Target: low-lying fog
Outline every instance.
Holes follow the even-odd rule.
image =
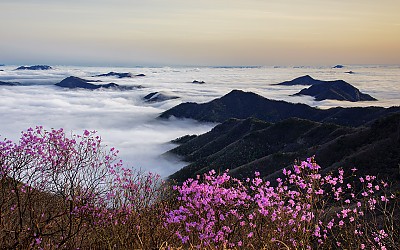
[[[167,159],[159,156],[175,146],[169,140],[188,134],[199,134],[209,131],[215,124],[200,123],[192,120],[160,120],[156,119],[160,113],[182,102],[205,102],[220,97],[233,89],[240,89],[257,93],[268,98],[304,103],[323,108],[338,106],[400,106],[400,89],[399,85],[400,71],[398,66],[383,67],[379,66],[354,66],[341,69],[333,69],[329,67],[298,67],[227,68],[105,68],[53,66],[54,70],[33,71],[27,70],[15,71],[16,66],[2,66],[0,70],[0,81],[19,82],[23,86],[0,86],[0,136],[17,140],[22,130],[42,124],[45,128],[64,128],[67,132],[81,133],[85,129],[98,131],[106,145],[120,149],[120,156],[127,166],[158,173],[165,177],[181,168],[185,163],[175,159]],[[363,92],[372,95],[380,101],[355,103],[331,101],[316,102],[310,97],[289,97],[305,86],[281,87],[274,84],[308,74],[317,79],[326,80],[343,79],[358,88]],[[53,85],[70,75],[86,79],[101,80],[105,83],[113,82],[122,85],[136,86],[140,84],[143,88],[126,91],[103,89],[93,91],[80,89],[76,90],[64,89]],[[148,103],[143,100],[143,96],[156,91],[161,91],[181,98],[155,103]],[[90,77],[99,74],[111,72],[130,72],[134,74],[146,74],[144,77],[125,78],[119,79],[115,77]],[[193,80],[204,81],[204,84],[194,84]],[[355,74],[344,73],[350,70]]]

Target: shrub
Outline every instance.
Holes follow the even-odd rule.
[[[159,201],[165,189],[158,175],[144,173],[123,168],[121,161],[117,161],[118,151],[113,148],[108,150],[102,145],[102,141],[95,131],[84,131],[82,135],[67,136],[62,129],[47,131],[40,127],[22,132],[21,140],[17,143],[7,140],[0,142],[0,244],[2,248],[74,248],[85,247],[114,248],[120,246],[127,248],[131,246],[144,248],[150,244],[157,245],[159,242],[144,239],[145,231],[156,227],[154,222],[150,223],[153,217],[157,222],[157,227],[163,230],[163,221],[158,219],[163,216],[164,202]]]
[[[84,237],[86,223],[80,213],[80,208],[92,204],[94,196],[100,196],[105,192],[108,170],[115,156],[113,152],[106,153],[101,147],[101,138],[94,135],[94,132],[85,131],[83,135],[72,135],[71,138],[66,137],[62,129],[47,131],[40,127],[22,132],[21,140],[17,143],[7,140],[0,142],[0,150],[1,212],[0,217],[2,226],[0,231],[1,239],[1,245],[8,248],[23,248],[37,246],[78,247],[70,244],[72,238]]]
[[[181,186],[174,187],[179,193],[180,207],[167,213],[168,224],[176,224],[180,225],[176,235],[185,247],[214,248],[236,248],[273,249],[283,248],[288,249],[329,249],[333,248],[356,249],[394,249],[399,247],[399,231],[396,226],[398,203],[398,198],[393,195],[387,195],[384,191],[387,187],[387,183],[378,181],[375,176],[368,176],[357,178],[354,173],[345,178],[344,170],[340,169],[337,175],[330,174],[323,176],[319,173],[320,167],[315,163],[313,157],[289,170],[283,169],[283,178],[278,178],[276,186],[271,186],[270,182],[261,180],[257,171],[254,178],[248,178],[243,184],[240,180],[229,177],[226,172],[221,175],[216,175],[214,171],[205,174],[203,178],[189,179]],[[394,200],[390,205],[389,200]]]
[[[174,186],[161,180],[158,175],[125,168],[117,158],[118,151],[113,148],[109,150],[102,145],[102,141],[95,131],[84,131],[82,135],[67,136],[62,129],[47,131],[40,127],[23,132],[18,144],[6,139],[0,143],[0,246],[5,249],[47,249],[60,248],[69,249],[86,248],[105,249],[163,249],[176,248],[247,249],[399,249],[399,197],[388,192],[388,184],[379,180],[374,176],[356,177],[356,169],[346,172],[340,168],[336,173],[323,175],[312,157],[283,171],[280,178],[273,184],[260,178],[257,171],[254,177],[241,180],[231,177],[227,171],[219,175],[214,171],[186,181],[180,186]]]

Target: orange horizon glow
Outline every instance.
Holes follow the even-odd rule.
[[[74,0],[66,2],[43,0],[27,1],[29,0],[15,1],[6,0],[0,3],[0,31],[2,35],[0,42],[0,53],[4,62],[43,61],[58,63],[97,63],[134,64],[147,63],[209,65],[263,65],[286,64],[400,64],[400,1],[394,0],[371,1],[367,0],[328,1],[322,0],[274,0],[270,1],[254,0],[205,0],[201,1],[187,0],[148,0],[144,1],[128,0],[84,0],[80,1]]]

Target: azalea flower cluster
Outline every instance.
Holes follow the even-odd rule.
[[[87,248],[144,249],[193,248],[226,249],[333,249],[337,248],[352,249],[395,249],[399,244],[399,232],[397,224],[399,211],[398,202],[400,197],[387,193],[388,184],[379,180],[374,176],[356,177],[356,169],[346,172],[341,168],[335,173],[324,173],[313,157],[281,171],[279,178],[268,180],[261,178],[260,172],[255,172],[254,177],[241,180],[231,177],[228,171],[218,174],[214,170],[175,186],[165,182],[156,174],[139,172],[123,166],[122,161],[118,160],[118,150],[104,147],[100,136],[94,131],[83,131],[82,135],[66,135],[62,129],[46,131],[42,126],[22,132],[21,139],[16,143],[10,140],[0,141],[0,245],[5,248],[16,249],[46,249],[59,248],[68,249]]]
[[[82,208],[92,203],[94,197],[99,197],[105,191],[108,169],[112,164],[116,154],[112,152],[106,153],[101,146],[101,138],[95,135],[95,131],[84,131],[83,135],[72,135],[68,137],[62,129],[46,131],[43,127],[39,126],[22,132],[19,142],[15,143],[10,140],[4,140],[0,142],[0,175],[1,187],[0,202],[2,211],[0,219],[3,223],[0,232],[3,236],[1,246],[15,248],[24,248],[29,242],[31,246],[63,245],[77,234],[84,224],[81,214]],[[47,235],[47,242],[44,241],[43,235]]]
[[[278,248],[297,249],[336,248],[363,249],[367,247],[374,249],[386,249],[387,245],[393,245],[393,234],[387,230],[391,227],[384,218],[378,223],[376,213],[388,215],[388,204],[394,196],[390,197],[381,191],[387,187],[387,183],[377,181],[375,176],[356,177],[353,168],[351,173],[345,177],[345,171],[340,169],[336,175],[332,174],[322,175],[320,166],[315,163],[314,158],[310,158],[305,161],[295,165],[290,169],[283,169],[281,178],[276,179],[274,185],[260,178],[260,173],[256,172],[254,177],[243,181],[230,177],[227,171],[221,175],[216,175],[215,171],[211,171],[200,178],[187,180],[182,186],[174,186],[179,193],[180,207],[167,213],[167,223],[181,225],[175,234],[185,246],[190,246],[218,248]],[[369,227],[374,223],[379,226],[375,228]]]
[[[0,245],[12,248],[24,248],[28,242],[31,247],[56,246],[70,248],[66,244],[83,233],[87,228],[93,225],[99,227],[126,223],[131,214],[155,202],[160,195],[159,191],[161,180],[159,176],[151,173],[146,174],[122,167],[122,161],[117,160],[118,150],[112,148],[108,150],[103,146],[101,137],[96,135],[96,131],[84,131],[82,135],[75,135],[67,136],[63,129],[46,131],[43,127],[39,126],[22,132],[21,137],[18,143],[6,139],[0,142],[0,240]]]

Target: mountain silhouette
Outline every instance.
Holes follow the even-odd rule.
[[[317,122],[296,118],[291,118],[274,123],[270,123],[253,118],[243,119],[230,119],[202,135],[181,137],[185,140],[179,141],[180,145],[166,153],[177,155],[190,164],[168,177],[180,182],[213,169],[221,172],[230,168],[230,174],[236,177],[243,178],[253,176],[255,170],[262,173],[262,177],[273,180],[282,168],[291,166],[296,159],[303,160],[307,157],[315,155],[318,163],[323,167],[325,172],[334,170],[340,167],[349,170],[354,167],[358,168],[361,174],[373,174],[391,180],[399,188],[400,176],[398,166],[400,159],[400,114],[393,114],[370,123],[369,126],[351,127]]]
[[[121,86],[115,83],[101,84],[94,84],[87,80],[78,77],[72,76],[71,76],[64,79],[60,82],[56,84],[55,85],[60,87],[72,89],[80,88],[83,89],[93,90],[101,88],[111,88],[121,90],[130,90],[136,88],[132,86]]]
[[[52,67],[47,65],[35,65],[31,66],[21,66],[16,69],[17,70],[48,70],[52,69]]]
[[[400,107],[382,108],[384,107],[358,107],[344,108],[340,107],[323,110],[309,106],[305,104],[296,104],[283,101],[271,100],[251,92],[246,92],[239,90],[232,90],[231,92],[219,98],[206,103],[199,104],[190,102],[180,104],[162,113],[159,118],[168,118],[172,116],[179,118],[191,118],[199,121],[212,122],[222,122],[231,118],[244,119],[252,117],[269,122],[275,122],[294,117],[319,122],[350,126],[358,126],[392,113],[400,112]]]
[[[376,99],[371,96],[367,94],[362,93],[356,88],[350,84],[342,80],[338,80],[334,81],[325,81],[319,83],[315,83],[308,88],[302,90],[294,95],[306,95],[313,96],[316,101],[329,100],[335,100],[355,102],[360,101],[376,101]]]

